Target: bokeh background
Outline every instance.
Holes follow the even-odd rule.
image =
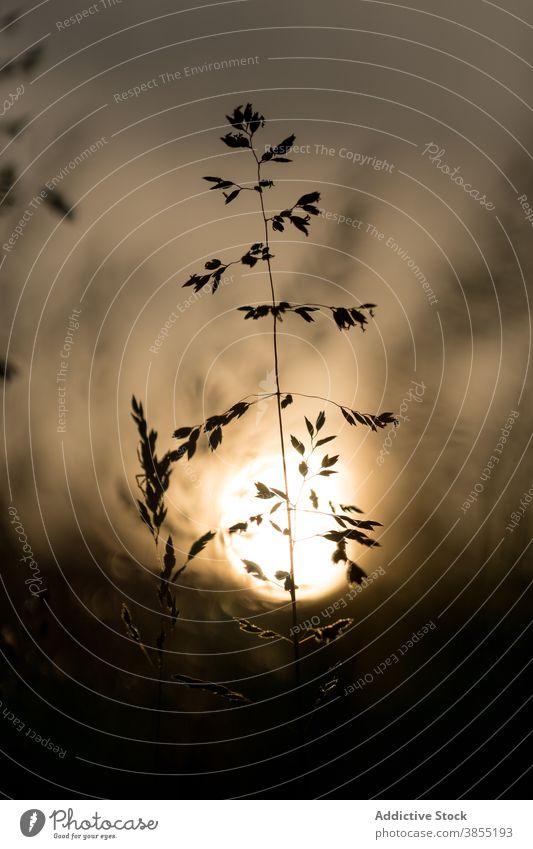
[[[533,255],[527,204],[533,205],[532,130],[533,17],[527,0],[402,4],[378,0],[290,2],[141,3],[135,0],[88,4],[49,0],[6,8],[0,29],[2,97],[1,316],[3,432],[1,683],[2,790],[5,796],[147,798],[156,794],[187,798],[267,797],[518,798],[529,796],[531,557],[530,285]],[[131,395],[141,398],[161,452],[173,448],[172,431],[224,410],[245,395],[273,391],[270,324],[243,321],[236,307],[269,298],[265,269],[234,267],[228,285],[191,303],[181,284],[211,256],[235,257],[263,235],[256,201],[246,194],[227,207],[202,179],[207,173],[252,181],[247,155],[224,148],[225,113],[250,100],[268,119],[257,139],[272,145],[294,132],[302,149],[272,169],[271,210],[278,211],[308,190],[319,190],[324,215],[314,219],[308,239],[294,229],[272,240],[278,296],[289,301],[379,305],[367,332],[340,333],[326,317],[309,325],[288,316],[281,326],[281,368],[286,389],[327,397],[364,411],[399,410],[413,384],[425,387],[418,402],[411,401],[385,455],[386,431],[353,430],[328,406],[343,461],[342,496],[381,522],[379,549],[356,554],[361,568],[383,572],[348,605],[353,625],[338,641],[305,650],[303,718],[295,718],[290,647],[242,635],[233,619],[244,616],[287,635],[291,622],[286,600],[271,597],[233,561],[221,536],[189,567],[179,591],[180,620],[166,663],[162,718],[155,717],[157,675],[125,633],[120,607],[126,602],[146,644],[153,647],[158,633],[157,558],[151,538],[136,512],[137,436],[130,414]],[[185,554],[194,539],[221,525],[228,490],[244,468],[277,452],[275,404],[268,404],[229,427],[216,454],[202,444],[192,462],[176,465],[168,495],[167,531]],[[237,706],[169,680],[172,672],[223,683],[253,700]],[[16,510],[47,591],[32,598],[9,508]],[[338,571],[327,592],[304,598],[301,619],[317,615],[347,591],[341,570],[324,556],[324,570]],[[302,435],[303,416],[316,417],[321,402],[301,399],[286,410],[287,429]],[[372,672],[429,621],[437,625],[381,676]],[[315,710],[318,687],[335,663],[340,685]],[[431,151],[479,192],[474,199],[429,157]],[[57,381],[71,315],[75,314],[65,381]],[[59,754],[32,740],[28,727],[61,748]],[[59,422],[58,386],[66,390],[67,412]],[[487,476],[503,428],[506,442]],[[163,339],[159,334],[173,313],[176,318]],[[373,681],[348,692],[366,674]]]

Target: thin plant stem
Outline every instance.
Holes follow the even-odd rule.
[[[273,345],[277,412],[281,453],[285,491],[287,495],[287,519],[290,573],[291,584],[290,591],[292,618],[292,636],[295,670],[295,679],[299,704],[301,679],[299,643],[297,629],[297,608],[294,560],[294,541],[292,523],[286,457],[284,430],[281,403],[280,374],[277,329],[277,316],[273,314]],[[276,306],[276,296],[270,259],[268,221],[265,210],[262,192],[259,192],[260,203],[265,235],[265,244],[267,252],[267,267],[271,293],[272,307]],[[257,156],[250,137],[250,146],[257,165],[257,178],[259,186],[261,179],[261,164]]]

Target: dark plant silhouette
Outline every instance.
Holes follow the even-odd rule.
[[[13,117],[19,99],[24,96],[25,88],[23,81],[37,67],[44,54],[43,46],[37,45],[12,58],[3,58],[0,62],[0,81],[6,83],[6,88],[0,104],[0,132],[9,138],[10,156],[14,156],[14,147],[11,147],[11,142],[15,143],[24,130],[28,117]],[[15,206],[19,199],[16,188],[19,177],[16,165],[12,162],[6,162],[0,169],[0,215],[7,215]],[[3,15],[0,21],[1,36],[9,41],[11,35],[24,15],[15,10]],[[44,200],[56,213],[72,218],[72,212],[60,193],[47,191]],[[0,378],[4,381],[11,381],[18,371],[13,364],[2,359],[0,363]]]
[[[160,458],[157,453],[157,432],[149,428],[142,404],[132,397],[132,416],[139,433],[138,460],[142,471],[135,477],[142,497],[137,500],[139,515],[153,538],[159,560],[159,575],[157,596],[161,611],[159,629],[151,646],[145,643],[140,630],[134,621],[129,607],[124,603],[120,614],[128,638],[139,647],[143,655],[157,675],[155,739],[159,743],[163,692],[163,685],[167,679],[165,658],[171,647],[179,615],[175,586],[178,579],[189,566],[192,560],[203,551],[206,546],[215,536],[217,532],[208,532],[193,542],[183,564],[178,567],[173,540],[170,534],[160,547],[161,529],[166,517],[165,494],[168,488],[172,471],[172,463],[178,459],[176,451],[167,452]],[[224,698],[235,704],[249,701],[244,696],[220,684],[195,678],[182,674],[172,674],[170,679],[188,688],[199,690]]]
[[[265,205],[265,194],[274,189],[274,181],[262,175],[265,168],[292,161],[286,156],[296,139],[292,134],[260,155],[254,145],[255,134],[265,126],[265,119],[249,105],[237,107],[227,120],[233,129],[222,137],[224,144],[250,156],[255,176],[247,185],[220,177],[204,177],[211,189],[220,192],[227,206],[245,192],[252,192],[258,203],[263,232],[261,241],[254,243],[239,257],[232,259],[210,258],[201,274],[193,273],[182,286],[216,293],[228,267],[239,264],[249,269],[260,263],[265,263],[269,285],[269,303],[238,307],[245,320],[269,319],[272,324],[272,351],[276,391],[244,396],[223,412],[191,425],[178,427],[173,434],[179,446],[159,457],[156,451],[157,433],[148,428],[142,403],[132,398],[132,414],[140,437],[138,457],[141,471],[136,480],[142,497],[138,500],[139,516],[153,537],[159,561],[157,596],[162,611],[159,632],[152,646],[146,645],[127,605],[123,605],[122,618],[128,637],[137,644],[157,674],[157,713],[156,742],[160,741],[160,720],[163,686],[166,680],[165,662],[179,617],[176,584],[191,562],[217,535],[211,530],[192,543],[183,565],[177,566],[173,537],[162,532],[166,517],[165,499],[174,462],[194,458],[200,439],[205,439],[210,450],[215,451],[222,442],[225,428],[245,415],[252,407],[267,398],[275,398],[280,461],[283,473],[283,490],[262,481],[254,482],[258,503],[268,502],[268,508],[246,517],[222,531],[231,534],[246,534],[251,526],[266,522],[287,540],[287,567],[278,569],[271,580],[260,564],[250,560],[242,560],[245,571],[258,581],[272,581],[289,594],[293,623],[289,637],[245,619],[236,618],[240,631],[258,639],[292,645],[297,717],[301,715],[300,650],[308,644],[328,645],[352,627],[353,619],[346,616],[323,626],[305,629],[305,637],[299,638],[296,547],[299,541],[295,532],[299,513],[309,513],[332,520],[330,529],[317,535],[333,543],[332,562],[344,564],[348,585],[360,584],[367,575],[348,555],[348,546],[356,544],[370,549],[380,544],[372,535],[379,522],[360,518],[362,511],[353,504],[322,503],[316,483],[337,473],[340,457],[324,450],[338,435],[325,435],[326,411],[320,409],[314,422],[304,416],[302,437],[286,432],[282,412],[300,398],[312,399],[329,404],[352,427],[361,426],[376,431],[398,423],[391,411],[378,414],[364,413],[321,396],[305,394],[283,386],[279,362],[278,324],[293,315],[311,325],[320,314],[330,315],[339,331],[354,329],[365,331],[377,305],[370,303],[347,306],[279,301],[274,281],[270,232],[283,233],[290,224],[307,237],[313,216],[318,214],[319,193],[314,191],[301,195],[293,205],[270,215]],[[173,672],[169,680],[240,705],[250,700],[219,683]],[[339,683],[338,664],[324,673],[308,716],[307,731],[318,708],[335,696]],[[296,494],[289,490],[289,445],[294,452],[301,483]],[[306,730],[298,723],[300,740]]]
[[[367,303],[349,307],[311,303],[293,303],[278,300],[272,266],[273,255],[270,244],[270,231],[282,233],[291,225],[307,237],[313,216],[319,215],[320,192],[312,191],[301,195],[293,205],[273,214],[266,212],[265,197],[274,187],[274,180],[264,177],[265,168],[291,162],[287,156],[296,140],[292,134],[261,154],[255,146],[255,136],[265,125],[265,118],[249,105],[239,106],[226,118],[233,129],[220,138],[228,147],[250,155],[254,179],[243,185],[225,177],[209,176],[204,178],[211,185],[210,190],[219,191],[227,204],[232,203],[244,192],[252,192],[257,199],[262,222],[262,240],[251,245],[241,257],[229,260],[211,258],[201,273],[193,273],[183,285],[198,292],[207,286],[214,295],[227,268],[237,264],[253,268],[258,262],[266,265],[270,294],[270,303],[238,307],[246,320],[270,319],[272,323],[272,349],[276,392],[244,397],[223,413],[191,427],[179,427],[173,435],[182,442],[175,453],[178,459],[187,454],[188,459],[193,458],[199,438],[204,434],[212,452],[222,443],[224,427],[245,415],[252,405],[267,397],[276,398],[280,456],[283,473],[284,489],[280,490],[262,482],[256,482],[256,498],[274,502],[268,511],[247,518],[231,527],[229,533],[246,533],[249,524],[269,520],[275,531],[287,536],[287,569],[277,571],[276,578],[290,595],[293,622],[292,635],[296,680],[300,684],[296,577],[295,572],[295,524],[298,513],[304,509],[300,502],[306,489],[313,509],[331,518],[335,527],[320,536],[334,543],[333,561],[346,563],[348,582],[360,582],[366,573],[348,558],[347,547],[351,541],[367,547],[380,545],[370,535],[379,522],[354,518],[353,514],[362,512],[356,507],[330,504],[327,512],[319,511],[319,498],[315,490],[309,487],[311,480],[336,474],[339,455],[322,454],[317,471],[313,472],[310,463],[317,451],[335,439],[336,435],[320,436],[326,421],[326,413],[320,410],[314,423],[305,417],[306,442],[290,434],[291,446],[299,456],[298,470],[302,478],[300,490],[296,498],[289,490],[287,447],[288,443],[282,411],[298,397],[313,397],[334,405],[350,425],[368,427],[375,431],[397,422],[390,411],[377,415],[359,412],[320,396],[305,396],[301,393],[283,390],[279,362],[278,324],[288,315],[294,314],[307,323],[315,322],[317,313],[329,313],[340,331],[358,328],[364,331],[374,314],[375,304]],[[343,619],[318,629],[308,638],[326,642],[337,638],[353,621]],[[244,560],[244,569],[258,580],[268,580],[259,564]],[[239,620],[241,629],[268,640],[273,632],[257,629],[245,620]],[[284,510],[286,526],[282,527],[270,518],[280,507]]]

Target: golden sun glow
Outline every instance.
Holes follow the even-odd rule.
[[[284,503],[273,513],[269,512],[279,499],[257,499],[255,482],[260,481],[268,486],[284,490],[280,456],[254,460],[231,479],[222,496],[224,538],[230,562],[239,573],[245,576],[256,590],[280,599],[289,597],[284,588],[284,580],[276,577],[276,572],[289,572],[289,556],[288,537],[282,533],[287,525],[286,509]],[[293,503],[298,502],[298,513],[293,515],[293,531],[295,539],[295,579],[299,597],[319,596],[332,590],[344,579],[343,568],[331,562],[332,544],[318,536],[335,526],[334,521],[321,513],[330,510],[329,501],[336,501],[336,477],[311,479],[310,483],[302,487],[302,479],[296,467],[288,466],[289,495]],[[251,574],[248,578],[243,560],[258,564],[267,580],[258,579]],[[309,496],[314,485],[320,498],[318,510],[314,509]],[[247,530],[229,533],[227,529],[240,522],[247,522]],[[261,523],[250,522],[250,517],[263,514]],[[280,530],[275,529],[274,522]]]

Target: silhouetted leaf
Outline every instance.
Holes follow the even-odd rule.
[[[293,133],[276,146],[270,148],[270,152],[275,156],[289,152],[293,145],[296,137]]]
[[[5,131],[9,136],[13,138],[19,134],[25,127],[28,120],[27,116],[21,117],[9,122],[5,124]]]
[[[389,424],[393,424],[395,426],[399,425],[399,421],[396,417],[393,412],[384,412],[377,417],[380,423],[385,425]]]
[[[245,136],[240,133],[228,133],[220,139],[229,147],[232,148],[249,148],[250,146],[249,139]]]
[[[231,534],[238,532],[246,532],[248,527],[248,523],[246,522],[238,522],[230,527],[227,532]]]
[[[367,577],[366,573],[355,563],[351,561],[348,561],[347,573],[347,580],[350,585],[359,585],[362,583],[363,579]]]
[[[249,129],[252,135],[261,127],[263,127],[265,122],[263,116],[256,112],[254,112],[248,124]]]
[[[16,200],[12,190],[17,177],[14,167],[10,165],[6,165],[0,169],[0,204],[7,206],[12,206]]]
[[[269,629],[264,629],[256,625],[245,619],[236,619],[242,632],[253,634],[263,640],[282,639],[281,635]]]
[[[346,549],[346,541],[341,540],[336,548],[333,553],[331,558],[333,563],[336,564],[340,562],[347,562],[348,560]]]
[[[304,319],[306,322],[310,323],[314,322],[314,318],[309,314],[318,310],[311,307],[302,306],[300,307],[294,308],[294,312]]]
[[[126,633],[129,638],[138,645],[147,661],[153,666],[154,666],[153,662],[142,640],[140,631],[134,624],[130,611],[127,605],[123,602],[121,610],[121,618],[125,626]]]
[[[341,510],[346,513],[351,512],[362,514],[364,511],[357,507],[353,505],[345,505],[341,504],[339,505]]]
[[[12,380],[12,379],[16,373],[16,369],[8,363],[2,359],[0,359],[0,377],[8,381]]]
[[[281,401],[281,408],[284,409],[288,406],[293,403],[293,399],[292,395],[288,394]]]
[[[315,426],[316,432],[318,433],[321,429],[325,423],[326,419],[325,412],[321,411],[318,415]]]
[[[269,488],[264,484],[260,482],[256,482],[255,485],[257,489],[256,495],[255,497],[263,499],[269,499],[274,497],[275,493]]]
[[[292,446],[299,454],[303,456],[305,452],[305,448],[304,444],[293,435],[290,436]]]
[[[165,554],[163,560],[163,567],[161,571],[158,595],[160,603],[168,609],[171,615],[171,622],[172,628],[174,628],[179,612],[176,605],[176,599],[175,594],[171,592],[169,585],[171,577],[176,561],[172,538],[169,534],[165,549]]]
[[[325,437],[317,441],[316,446],[317,447],[323,446],[324,445],[337,438],[336,434],[331,436]]]
[[[264,581],[268,580],[263,571],[259,565],[253,561],[243,559],[242,561],[245,566],[246,571],[250,574],[259,579]]]
[[[332,531],[319,535],[328,540],[337,543],[343,543],[349,540],[355,541],[367,547],[380,547],[380,545],[377,541],[370,538],[363,532],[353,528],[341,531]]]
[[[219,446],[222,440],[222,428],[219,426],[213,429],[209,434],[208,439],[209,446],[213,452]]]
[[[318,509],[319,504],[318,497],[315,491],[316,490],[311,489],[310,491],[309,498],[314,509]]]
[[[157,431],[149,430],[144,414],[143,406],[133,395],[132,402],[132,417],[137,427],[140,439],[138,450],[138,456],[142,471],[142,474],[136,476],[138,485],[144,497],[143,508],[138,501],[141,519],[146,523],[154,537],[157,546],[158,536],[156,530],[160,528],[166,517],[166,509],[164,505],[164,495],[169,485],[173,452],[167,452],[159,459],[156,452]]]
[[[290,576],[289,572],[281,570],[277,571],[276,570],[275,576],[276,580],[280,581],[285,579]]]
[[[280,570],[275,573],[275,578],[279,581],[284,581],[284,588],[286,592],[291,592],[293,588],[293,582],[290,573],[286,571]],[[293,589],[299,589],[296,585]]]
[[[314,428],[312,424],[307,418],[308,417],[304,417],[307,429],[310,436],[313,437],[314,435]]]
[[[126,630],[130,638],[137,642],[140,642],[141,638],[139,631],[133,622],[130,611],[126,604],[123,603],[121,611],[121,617],[126,627]]]
[[[314,635],[317,642],[323,642],[328,643],[336,639],[340,636],[352,625],[354,620],[351,618],[343,618],[325,626],[313,629]]]
[[[256,307],[248,305],[237,308],[240,311],[246,312],[245,319],[250,319],[256,320],[264,317],[270,314],[276,314],[280,311],[281,305],[278,307],[273,307],[269,305],[260,305]]]
[[[244,401],[242,401],[235,404],[229,409],[228,413],[230,417],[230,420],[234,418],[239,418],[246,413],[250,406],[250,404]]]
[[[331,307],[332,316],[337,326],[341,331],[359,325],[363,331],[368,323],[366,316],[355,308]]]
[[[204,432],[208,432],[213,430],[215,428],[220,426],[225,423],[226,419],[225,413],[221,415],[214,415],[207,418],[204,423],[203,428]]]
[[[46,204],[58,213],[66,217],[73,218],[74,216],[74,211],[60,193],[56,190],[52,191],[48,191],[44,199]]]
[[[41,59],[44,54],[42,46],[38,45],[31,48],[25,53],[19,61],[19,64],[22,70],[27,73],[34,69]]]
[[[11,76],[15,72],[17,65],[13,58],[9,60],[5,60],[3,64],[0,69],[0,75],[5,76]]]
[[[194,291],[197,293],[202,290],[204,286],[206,286],[209,281],[211,277],[211,274],[203,275],[192,274],[188,280],[184,284],[183,282],[183,287],[194,287]]]
[[[188,437],[192,430],[192,427],[183,427],[174,431],[173,436],[173,438],[180,439]]]
[[[315,709],[319,708],[321,705],[337,696],[339,689],[340,680],[338,675],[336,669],[342,665],[339,661],[333,668],[328,669],[326,680],[319,687],[319,694],[315,704]]]
[[[314,192],[306,194],[299,198],[296,205],[299,206],[303,206],[307,204],[314,204],[320,200],[320,194],[318,191],[314,191]]]
[[[233,111],[232,115],[226,115],[227,121],[233,126],[240,130],[244,131],[244,114],[242,110],[242,106],[238,106]]]
[[[343,416],[350,425],[355,426],[356,426],[356,424],[355,420],[351,414],[346,408],[342,407],[340,408]]]
[[[176,565],[176,561],[172,537],[169,534],[165,548],[165,552],[163,560],[163,569],[160,577],[165,581],[169,580],[175,565]]]
[[[148,527],[150,531],[154,536],[156,535],[147,509],[144,503],[138,500],[137,503],[139,508],[139,512],[141,519]]]
[[[225,203],[226,205],[230,203],[239,195],[240,191],[239,189],[233,191],[229,194],[224,194],[225,199]]]
[[[187,446],[187,456],[189,460],[193,457],[196,451],[197,443],[199,438],[200,432],[200,428],[196,428],[191,432]]]
[[[309,471],[309,469],[307,465],[303,460],[299,465],[299,470],[300,474],[305,478]]]
[[[216,535],[216,531],[214,532],[208,532],[195,541],[192,545],[190,549],[187,557],[187,561],[189,562],[200,553],[204,550],[207,545]]]
[[[157,638],[156,642],[156,646],[158,655],[158,665],[161,670],[163,663],[163,651],[165,643],[166,637],[164,628],[161,628],[160,634]]]
[[[300,231],[303,232],[308,237],[308,232],[309,216],[304,218],[299,216],[291,215],[290,220],[293,225]]]
[[[176,604],[176,599],[174,595],[170,595],[171,604],[170,608],[171,620],[171,627],[174,628],[176,624],[177,619],[179,615],[179,611]]]
[[[193,559],[204,550],[207,545],[216,535],[216,531],[214,532],[209,531],[194,542],[190,549],[185,562],[176,572],[172,578],[172,583],[175,583],[188,566]]]
[[[222,275],[228,266],[222,266],[215,271],[214,271],[212,275],[211,286],[211,294],[215,294],[219,287],[221,282]]]

